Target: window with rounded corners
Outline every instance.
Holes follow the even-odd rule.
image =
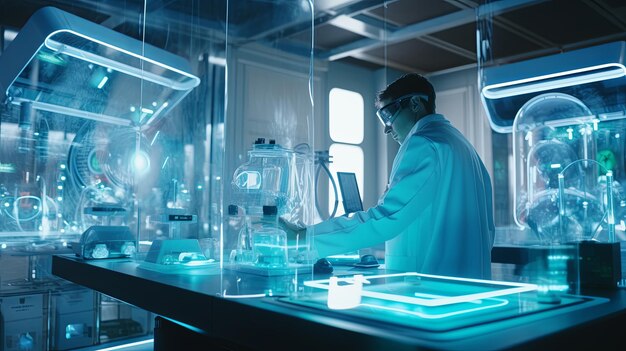
[[[329,133],[333,142],[347,143],[352,144],[359,144],[363,142],[364,134],[364,101],[362,95],[353,91],[337,88],[332,88],[329,94]]]

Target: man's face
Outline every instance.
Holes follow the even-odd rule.
[[[411,108],[411,95],[394,100],[381,100],[383,107],[378,112],[379,117],[384,124],[384,130],[385,134],[390,134],[394,140],[400,144],[403,142],[415,123],[415,114]]]

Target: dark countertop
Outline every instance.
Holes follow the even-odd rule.
[[[282,291],[294,290],[303,278],[311,278],[308,272],[299,274],[298,279],[293,276],[269,277],[247,274],[218,268],[190,271],[184,274],[165,274],[140,268],[138,262],[129,259],[97,260],[86,261],[71,255],[54,255],[52,270],[53,274],[154,313],[185,324],[190,328],[211,337],[233,343],[243,349],[257,349],[262,350],[287,346],[292,349],[305,350],[313,349],[378,350],[478,349],[482,350],[562,348],[566,346],[577,349],[621,341],[621,327],[626,320],[626,289],[584,291],[585,295],[597,297],[603,302],[586,306],[566,309],[559,313],[548,314],[536,313],[484,323],[442,332],[435,332],[345,315],[339,311],[322,310],[284,302],[279,296]],[[240,298],[248,294],[266,293],[271,290],[274,297]],[[336,273],[358,274],[359,270],[337,267]]]

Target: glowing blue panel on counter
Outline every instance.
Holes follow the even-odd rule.
[[[557,314],[607,302],[607,299],[583,296],[561,295],[557,302],[545,303],[535,284],[530,284],[428,275],[410,272],[395,274],[373,275],[364,275],[360,302],[351,308],[337,310],[330,308],[328,293],[331,279],[308,281],[303,282],[310,290],[296,296],[280,298],[277,303],[287,303],[326,311],[337,317],[343,317],[351,320],[360,319],[433,332],[453,332],[442,334],[433,333],[427,336],[437,339],[447,339],[463,335],[463,328],[475,326],[483,326],[487,323],[518,317],[526,317],[525,322],[531,319],[541,319],[548,315]],[[354,282],[354,276],[337,277],[346,287]]]
[[[533,284],[506,282],[431,275],[408,272],[409,273],[388,274],[368,276],[366,278],[370,285],[363,288],[362,296],[383,300],[426,306],[441,306],[501,296],[509,295],[537,290],[537,286]],[[323,289],[329,289],[330,278],[325,280],[305,281],[303,285]],[[352,282],[352,277],[345,277],[338,280],[348,283]],[[450,290],[450,284],[463,283],[451,286],[455,288]],[[378,280],[385,284],[377,283]]]

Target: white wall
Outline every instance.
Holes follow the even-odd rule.
[[[489,122],[481,102],[479,92],[477,85],[477,73],[476,69],[469,69],[451,73],[431,76],[427,77],[434,86],[436,93],[436,111],[446,116],[456,128],[462,132],[474,146],[479,154],[493,179],[493,166],[491,132]]]

